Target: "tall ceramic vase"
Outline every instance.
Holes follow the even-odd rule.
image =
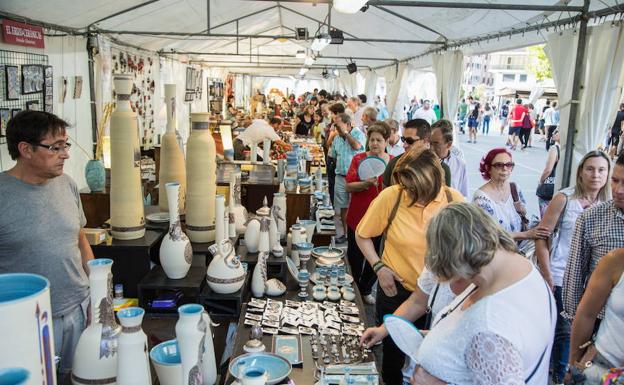
[[[276,222],[278,232],[281,239],[285,239],[287,232],[287,225],[286,221],[287,215],[286,194],[277,192],[279,193],[274,193],[273,204],[272,209],[273,217]]]
[[[179,215],[178,205],[182,195],[181,186],[178,182],[172,182],[166,184],[167,196],[169,201],[168,206],[170,217],[170,223],[168,232],[163,239],[160,248],[160,262],[163,269],[168,278],[173,279],[180,279],[185,277],[191,266],[193,253],[190,241],[186,234],[182,230]]]
[[[210,117],[209,113],[192,113],[191,118],[191,126],[192,130],[187,145],[187,185],[186,216],[187,234],[192,242],[210,242],[215,240],[215,208],[216,186],[216,155],[215,144],[209,128]]]
[[[180,214],[184,213],[185,208],[186,186],[186,172],[184,159],[184,155],[178,144],[176,132],[177,126],[176,84],[165,84],[165,100],[167,115],[167,120],[166,131],[161,140],[159,176],[159,208],[163,211],[168,211],[168,204],[166,184],[170,182],[178,182],[180,185],[180,189],[178,209]]]
[[[203,380],[202,365],[203,361],[204,345],[206,333],[206,324],[203,318],[204,308],[198,304],[187,304],[178,308],[179,318],[175,326],[175,330],[182,366],[182,374],[181,385],[202,385]]]
[[[142,330],[141,326],[143,317],[145,312],[142,308],[136,307],[131,307],[119,310],[117,314],[122,326],[122,330],[119,337],[118,346],[118,367],[117,385],[152,385],[148,354],[147,336]]]
[[[225,221],[225,197],[222,195],[217,195],[215,201],[215,243],[218,244],[223,240],[227,238],[227,229]],[[229,219],[228,221],[228,228],[229,226]]]
[[[203,376],[203,385],[212,385],[216,383],[217,377],[216,359],[213,344],[214,336],[212,332],[212,322],[207,312],[203,312],[203,318],[206,325],[206,337],[204,341],[204,347],[202,372]],[[219,326],[216,323],[215,326]]]
[[[230,175],[230,180],[229,187],[230,193],[229,204],[231,213],[233,214],[236,225],[236,231],[238,235],[244,234],[246,229],[246,225],[248,218],[248,212],[241,202],[241,172],[232,172]]]
[[[28,375],[28,380],[23,384],[34,385],[56,385],[54,342],[50,298],[50,286],[48,280],[41,276],[32,274],[0,274],[0,340],[3,347],[0,351],[0,368],[20,368],[20,372]]]
[[[252,277],[251,286],[251,290],[254,297],[260,298],[264,296],[265,292],[265,287],[268,276],[267,275],[267,269],[266,262],[268,258],[269,254],[268,253],[260,252],[258,255],[258,260],[254,269]]]
[[[82,333],[78,342],[74,358],[72,373],[72,381],[74,385],[89,385],[95,383],[105,385],[116,384],[118,353],[117,355],[118,339],[121,328],[116,322],[113,307],[113,293],[111,268],[113,263],[112,259],[93,259],[88,262],[90,287],[92,322]]]
[[[132,75],[116,75],[114,79],[114,84],[117,95],[115,111],[111,114],[110,130],[111,152],[111,182],[110,199],[111,221],[111,232],[114,239],[129,240],[143,237],[145,233],[145,223],[140,172],[140,153],[138,136],[137,115],[132,110],[130,104],[130,98],[132,87]]]

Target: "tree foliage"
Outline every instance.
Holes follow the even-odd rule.
[[[528,47],[527,50],[530,59],[527,66],[527,71],[531,73],[536,77],[537,81],[542,81],[546,79],[552,78],[552,73],[551,64],[544,50],[544,44]]]

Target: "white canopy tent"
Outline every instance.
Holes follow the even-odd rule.
[[[172,79],[189,64],[201,66],[214,72],[245,74],[245,79],[237,79],[249,92],[253,90],[253,76],[296,76],[305,63],[295,55],[301,50],[315,59],[304,79],[315,79],[331,88],[374,95],[378,78],[385,78],[388,109],[397,117],[401,112],[401,101],[408,93],[405,87],[406,79],[421,77],[423,68],[445,77],[437,87],[437,99],[444,104],[444,110],[452,115],[453,97],[459,78],[453,75],[459,66],[461,56],[522,47],[547,41],[547,36],[556,31],[577,30],[584,35],[584,26],[619,22],[624,6],[619,0],[527,0],[521,3],[509,0],[461,0],[453,1],[369,0],[364,8],[352,15],[331,11],[331,0],[92,0],[84,3],[67,0],[2,0],[0,16],[45,27],[49,35],[67,34],[82,37],[96,36],[118,46],[132,47],[161,57],[167,65],[161,69],[160,77]],[[330,45],[318,53],[311,51],[311,43],[316,35],[329,32],[332,27],[342,31],[344,43]],[[615,60],[608,67],[611,79],[617,83],[606,92],[610,95],[621,94],[621,61]],[[593,78],[578,75],[570,78],[570,90]],[[563,51],[568,63],[584,64],[583,60],[574,60],[574,49]],[[579,135],[585,148],[595,141],[595,135]],[[350,63],[356,63],[359,74],[348,74],[345,67]],[[296,32],[300,28],[307,29],[308,37],[297,38]],[[95,94],[106,99],[106,84]],[[339,70],[338,79],[321,75]],[[576,120],[572,117],[569,122],[574,134]],[[433,66],[433,54],[443,54]],[[585,124],[603,123],[591,117]],[[605,110],[607,120],[612,119],[611,113]],[[592,91],[592,98],[601,97]]]

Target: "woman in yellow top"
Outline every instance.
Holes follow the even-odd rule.
[[[356,242],[377,275],[379,284],[376,301],[377,324],[382,324],[384,315],[393,313],[410,295],[416,288],[418,278],[424,267],[424,259],[427,247],[425,236],[428,223],[437,213],[451,201],[464,201],[461,192],[444,186],[444,172],[440,164],[440,160],[433,151],[420,146],[413,148],[400,159],[393,173],[394,185],[383,190],[371,204],[356,229]],[[383,339],[382,377],[386,384],[402,384],[401,368],[404,362],[404,355],[396,346],[390,337]],[[371,239],[385,233],[385,243],[382,257],[380,258]],[[424,317],[415,322],[417,327],[424,328]]]

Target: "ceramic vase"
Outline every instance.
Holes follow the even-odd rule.
[[[299,266],[300,262],[299,254],[298,253],[297,244],[307,242],[306,230],[301,225],[297,224],[293,224],[291,227],[291,245],[290,247],[292,260]]]
[[[204,340],[204,351],[202,359],[203,366],[202,364],[203,385],[212,385],[216,383],[217,377],[217,373],[216,360],[213,343],[214,337],[212,330],[213,324],[208,313],[204,311],[202,316],[206,325],[206,337]],[[219,325],[215,324],[213,325],[217,326]]]
[[[227,239],[226,232],[227,228],[224,221],[225,215],[225,197],[222,195],[217,195],[215,201],[215,243],[218,244],[223,240]],[[229,226],[229,215],[228,217],[228,228]]]
[[[168,232],[163,239],[160,248],[160,263],[167,277],[171,279],[180,279],[186,276],[191,266],[193,254],[192,247],[189,239],[186,234],[182,231],[179,215],[179,204],[181,193],[181,185],[176,182],[171,182],[166,184],[169,214],[170,216],[170,223]]]
[[[236,244],[236,240],[238,236],[236,228],[236,221],[234,212],[232,210],[232,205],[229,205],[227,209],[228,225],[228,229],[227,227],[228,238],[233,242],[231,243]]]
[[[201,305],[195,304],[187,304],[178,308],[179,318],[175,327],[176,339],[177,337],[182,366],[182,385],[200,385],[203,383],[202,364],[204,349],[204,343],[206,336],[206,325],[203,318],[204,309]]]
[[[234,216],[236,227],[236,231],[239,236],[245,233],[247,220],[248,220],[248,214],[246,209],[241,203],[241,172],[234,172],[230,174],[230,183],[229,187],[230,193],[229,203],[230,209]]]
[[[159,175],[159,208],[163,211],[168,211],[169,207],[169,201],[167,197],[168,192],[165,185],[170,182],[177,182],[180,186],[178,205],[179,214],[184,213],[185,208],[186,186],[186,173],[184,155],[178,143],[176,132],[177,126],[176,84],[165,84],[165,102],[167,114],[167,118],[166,131],[161,139]]]
[[[0,340],[3,347],[0,351],[0,368],[20,368],[16,374],[28,372],[28,377],[24,383],[30,385],[56,385],[54,341],[50,300],[50,286],[48,280],[37,274],[0,274]]]
[[[228,294],[236,292],[243,286],[245,279],[245,271],[234,251],[232,244],[229,240],[225,240],[218,244],[216,255],[213,258],[207,269],[207,275],[206,279],[209,286],[214,292],[222,294]]]
[[[122,327],[118,342],[118,364],[117,385],[152,385],[148,354],[147,338],[141,327],[143,317],[145,312],[142,308],[136,307],[130,307],[119,310],[117,314]]]
[[[270,239],[269,232],[269,227],[270,217],[260,217],[260,230],[258,240],[258,253],[269,253],[271,249]]]
[[[104,163],[100,160],[96,160],[92,159],[87,162],[85,169],[85,178],[88,186],[91,192],[101,192],[105,190],[106,174]]]
[[[264,139],[263,142],[263,164],[265,165],[269,165],[270,163],[271,140],[269,139]]]
[[[278,232],[281,239],[283,239],[286,237],[287,229],[287,224],[286,220],[287,214],[286,195],[283,193],[274,193],[273,204],[272,208],[273,212],[273,219],[275,220]]]
[[[187,177],[186,220],[187,235],[194,242],[210,242],[215,240],[215,207],[216,185],[216,153],[214,140],[211,135],[209,125],[210,117],[209,113],[191,113],[191,126],[192,130],[187,145],[187,161],[186,165]]]
[[[83,331],[78,342],[75,353],[72,372],[72,381],[74,385],[89,385],[94,383],[103,384],[115,384],[117,375],[118,343],[121,327],[116,323],[113,307],[112,267],[113,261],[109,259],[93,259],[88,262],[92,321],[90,325]]]
[[[260,252],[258,258],[256,265],[253,272],[251,284],[251,289],[253,296],[259,298],[264,296],[265,290],[265,285],[267,281],[267,271],[266,262],[268,258],[268,253]]]
[[[140,171],[140,160],[141,156],[138,137],[137,114],[131,110],[130,97],[133,85],[131,75],[116,75],[113,80],[116,94],[116,107],[111,116],[110,126],[111,168],[111,187],[110,191],[111,229],[112,236],[117,239],[124,240],[138,239],[145,235],[145,222]]]

